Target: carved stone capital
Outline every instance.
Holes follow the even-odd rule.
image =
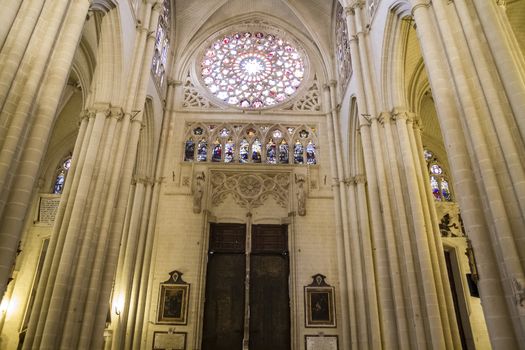
[[[381,112],[379,115],[378,120],[380,123],[384,125],[385,124],[390,123],[390,121],[392,118],[392,114],[388,112]]]
[[[359,175],[354,176],[353,180],[356,185],[362,184],[366,184],[367,180],[366,181],[366,176],[363,174]]]
[[[361,114],[359,117],[359,129],[361,129],[363,127],[369,127],[371,124],[371,116],[368,114]]]

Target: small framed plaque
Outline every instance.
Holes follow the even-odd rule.
[[[338,339],[337,335],[305,335],[305,350],[338,350]]]
[[[312,276],[313,280],[312,284],[304,287],[305,291],[305,326],[310,328],[325,327],[336,327],[335,305],[334,296],[334,288],[326,283],[324,275],[318,274]]]
[[[153,350],[186,350],[186,332],[163,332],[155,331],[154,334],[153,346]]]
[[[178,271],[171,271],[169,279],[160,285],[160,290],[157,323],[162,324],[171,324],[186,325],[187,323],[188,306],[190,285],[182,280],[182,273]]]

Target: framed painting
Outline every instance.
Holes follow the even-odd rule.
[[[157,323],[162,324],[186,325],[187,321],[190,285],[183,281],[181,277],[182,273],[173,270],[170,274],[170,279],[160,284],[160,291],[157,318]]]
[[[323,327],[336,327],[336,324],[334,287],[329,285],[325,281],[325,275],[317,274],[312,276],[313,280],[312,284],[304,287],[305,291],[305,326],[310,328]]]

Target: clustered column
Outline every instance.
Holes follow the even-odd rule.
[[[104,329],[116,270],[130,192],[140,133],[143,123],[144,107],[153,49],[153,37],[156,29],[161,4],[149,1],[143,8],[141,21],[147,29],[137,28],[128,85],[121,87],[127,94],[121,107],[96,101],[112,100],[111,96],[102,96],[101,91],[112,92],[103,85],[113,83],[96,71],[94,81],[93,101],[81,123],[79,136],[73,154],[72,164],[56,219],[48,253],[35,301],[35,305],[24,344],[24,348],[58,349],[89,349],[102,347]],[[133,191],[141,204],[132,206],[126,238],[131,251],[125,252],[121,280],[129,282],[136,268],[129,263],[131,253],[145,243],[146,223],[140,220],[143,213],[149,210],[152,188],[152,183],[139,180],[140,188]],[[103,17],[101,37],[112,37],[112,23],[118,19],[117,9],[112,9]],[[133,290],[130,282],[126,287],[125,295],[128,300]],[[121,339],[117,334],[115,342],[120,345]]]
[[[2,67],[0,71],[0,227],[0,294],[4,293],[23,228],[25,218],[37,178],[40,165],[48,141],[63,88],[70,70],[76,48],[81,35],[90,2],[86,0],[70,2],[54,0],[36,3],[23,1],[0,52]]]
[[[470,7],[460,1],[449,4],[414,0],[412,9],[428,73],[450,162],[456,192],[467,234],[471,240],[477,259],[480,295],[492,345],[495,349],[525,348],[525,307],[520,304],[519,290],[525,285],[524,265],[525,261],[525,189],[525,174],[522,156],[525,152],[522,141],[524,136],[523,99],[524,88],[523,57],[516,48],[517,44],[504,14],[494,1],[474,1]],[[482,40],[478,30],[481,26],[487,40]],[[445,43],[441,38],[449,38]]]

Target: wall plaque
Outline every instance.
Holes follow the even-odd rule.
[[[154,350],[186,350],[186,332],[154,332],[154,336],[153,347]]]
[[[39,206],[38,216],[37,220],[39,223],[53,225],[60,201],[60,196],[41,196]]]
[[[305,335],[305,346],[306,350],[338,350],[338,337],[335,335]]]

